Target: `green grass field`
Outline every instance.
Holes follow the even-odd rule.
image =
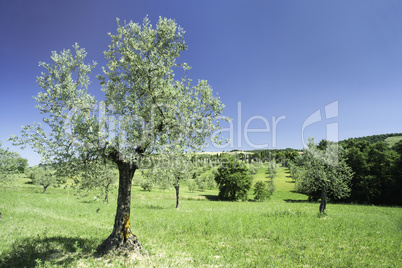
[[[318,204],[306,202],[306,196],[293,192],[294,184],[286,169],[278,168],[275,193],[268,202],[226,202],[214,201],[219,191],[215,190],[190,193],[184,184],[181,191],[182,202],[179,210],[175,209],[175,191],[163,191],[156,189],[150,192],[144,192],[137,186],[133,187],[131,227],[149,254],[149,258],[136,258],[123,256],[95,258],[92,254],[96,248],[112,231],[116,202],[116,191],[111,192],[110,205],[95,199],[93,194],[79,198],[73,189],[49,188],[47,194],[42,194],[42,188],[27,183],[27,179],[22,178],[13,186],[0,186],[0,211],[2,215],[0,222],[0,267],[131,267],[135,265],[142,267],[402,267],[402,208],[329,204],[326,217],[318,217]],[[265,180],[265,168],[260,168],[254,180]]]

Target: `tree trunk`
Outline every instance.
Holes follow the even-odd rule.
[[[42,184],[42,185],[44,189],[43,190],[43,194],[45,194],[49,185],[46,185]]]
[[[179,181],[174,187],[176,190],[176,209],[178,209],[180,204],[179,203],[179,190],[180,186]]]
[[[108,197],[109,187],[111,183],[110,182],[106,184],[105,189],[105,200],[108,204],[109,202]]]
[[[130,224],[130,216],[131,194],[131,189],[132,179],[137,168],[136,166],[130,163],[126,163],[120,160],[116,160],[119,171],[119,183],[117,207],[114,226],[111,234],[97,249],[97,253],[101,255],[105,254],[111,251],[116,251],[124,253],[127,252],[138,253],[143,255],[147,255],[147,253],[143,248],[135,235],[131,233]]]
[[[321,201],[319,209],[320,213],[325,213],[326,206],[327,200],[326,191],[326,187],[324,186],[322,186],[321,193]]]

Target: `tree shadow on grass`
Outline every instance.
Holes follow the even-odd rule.
[[[100,242],[87,239],[57,236],[53,237],[42,237],[39,235],[35,237],[25,238],[22,240],[16,241],[12,246],[10,252],[2,252],[0,255],[0,267],[34,267],[39,264],[49,263],[54,265],[69,266],[78,259],[84,258],[94,252],[95,246]]]
[[[290,199],[289,199],[284,199],[285,202],[290,203],[314,203],[314,202],[307,200]]]
[[[218,196],[214,195],[201,195],[204,196],[207,200],[212,201],[220,201]]]

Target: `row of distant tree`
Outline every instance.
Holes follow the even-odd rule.
[[[289,166],[292,176],[296,181],[296,191],[307,194],[311,200],[328,199],[335,202],[346,202],[370,204],[402,205],[402,144],[402,140],[392,146],[384,141],[389,137],[398,137],[402,134],[385,134],[359,138],[354,138],[342,141],[336,144],[323,140],[317,144],[311,141],[307,150],[301,155],[295,149],[275,150],[262,150],[251,152],[239,152],[208,154],[196,154],[173,162],[164,161],[164,167],[159,160],[147,167],[143,174],[146,179],[142,182],[144,190],[159,184],[169,185],[176,189],[178,197],[180,182],[189,179],[192,190],[216,187],[215,178],[223,177],[220,173],[229,173],[218,167],[226,166],[235,163],[240,166],[231,169],[241,173],[249,174],[254,172],[242,169],[254,169],[252,165],[244,166],[243,164],[276,160],[285,164],[291,161]],[[0,147],[0,177],[3,182],[13,174],[26,172],[31,181],[38,185],[42,185],[44,193],[49,185],[70,183],[80,189],[102,189],[105,195],[105,200],[108,201],[108,194],[110,189],[117,180],[117,169],[113,163],[93,162],[85,165],[76,172],[68,174],[55,174],[52,167],[43,165],[28,169],[27,161],[16,153]],[[210,176],[201,176],[207,166],[214,169]],[[221,199],[238,199],[238,197],[225,197],[221,194]]]

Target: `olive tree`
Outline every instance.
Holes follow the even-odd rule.
[[[117,168],[113,162],[109,163],[103,159],[103,161],[99,160],[97,161],[93,161],[90,163],[86,163],[81,169],[79,175],[80,180],[78,186],[80,190],[82,189],[86,190],[91,189],[100,189],[104,195],[104,201],[109,204],[109,192],[111,187],[117,180],[117,173],[116,175]]]
[[[36,167],[32,167],[28,172],[28,177],[32,180],[33,184],[40,185],[43,187],[43,193],[45,194],[49,186],[57,182],[57,178],[54,173],[49,167],[37,166]]]
[[[166,178],[170,180],[170,184],[171,183],[175,189],[176,195],[176,208],[178,209],[180,205],[180,199],[179,195],[180,191],[180,182],[188,180],[192,175],[192,165],[188,156],[189,155],[178,155],[173,157],[171,156],[167,166],[164,166],[164,170],[166,173]]]
[[[308,148],[304,151],[304,155],[298,159],[301,171],[298,178],[296,180],[296,188],[298,191],[308,195],[310,200],[316,200],[321,199],[321,201],[319,209],[320,213],[324,213],[326,208],[327,200],[327,195],[334,201],[345,199],[349,196],[351,191],[350,184],[353,173],[350,167],[346,164],[345,157],[345,153],[343,149],[340,145],[332,143],[327,143],[324,147],[320,148],[315,144],[313,139],[310,139],[308,143]]]
[[[119,172],[119,182],[117,207],[113,229],[109,237],[96,250],[101,254],[114,250],[137,250],[145,253],[140,243],[132,231],[130,223],[131,186],[134,173],[149,156],[158,154],[199,150],[211,135],[218,139],[218,122],[223,106],[218,97],[213,95],[212,89],[205,80],[199,80],[197,84],[187,77],[187,71],[191,68],[185,63],[180,63],[179,57],[187,48],[184,38],[185,31],[170,19],[160,18],[154,28],[146,16],[142,24],[117,21],[118,26],[116,34],[109,33],[111,40],[108,50],[104,52],[107,63],[103,68],[103,74],[97,75],[104,95],[104,101],[98,103],[88,91],[90,75],[97,63],[84,63],[86,52],[76,44],[73,52],[64,49],[61,53],[52,52],[52,63],[39,63],[45,70],[37,81],[42,90],[36,97],[37,107],[44,116],[42,121],[48,126],[44,127],[39,123],[25,126],[21,137],[12,136],[15,145],[29,144],[49,162],[65,163],[57,166],[67,169],[72,158],[87,162],[96,159],[104,159],[112,161],[117,165]]]
[[[190,160],[191,156],[190,154],[175,154],[173,155],[166,154],[153,158],[155,163],[148,169],[143,171],[143,177],[146,177],[141,185],[142,189],[151,191],[154,186],[157,185],[161,186],[164,188],[171,186],[175,189],[176,197],[176,208],[178,209],[180,205],[180,183],[187,180],[192,177],[193,171],[193,165]]]

